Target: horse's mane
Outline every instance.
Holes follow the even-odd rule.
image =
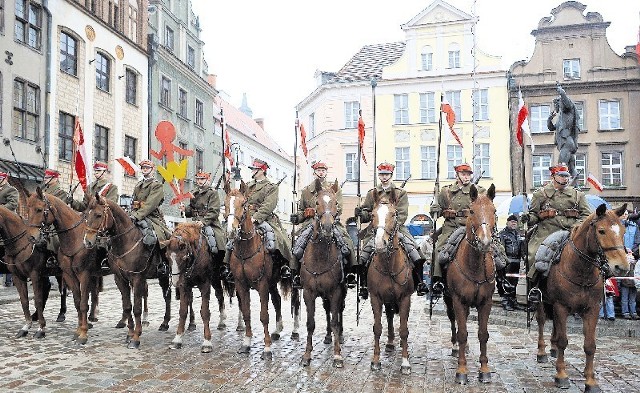
[[[228,194],[228,196],[239,196],[244,197],[244,194],[238,189],[231,189]]]
[[[66,208],[77,215],[81,215],[82,213],[75,210],[70,206],[65,203],[64,201],[57,197],[53,195],[46,192],[43,192],[43,196],[44,196],[48,199],[51,204],[57,208],[62,208],[60,207]],[[38,199],[40,199],[39,197],[35,192],[32,196]],[[41,199],[42,200],[44,201],[44,199]]]
[[[186,241],[191,242],[195,241],[199,238],[202,225],[200,222],[184,222],[179,224],[176,228],[173,233],[174,236],[182,236]]]

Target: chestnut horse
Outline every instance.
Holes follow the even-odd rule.
[[[141,317],[143,309],[143,298],[147,295],[148,289],[146,280],[150,278],[158,278],[165,303],[165,310],[164,319],[159,328],[160,332],[168,330],[171,313],[171,296],[169,276],[158,276],[157,269],[159,258],[163,258],[159,245],[155,244],[151,249],[142,243],[142,234],[129,217],[126,211],[112,201],[97,194],[91,197],[85,213],[86,219],[86,225],[84,229],[84,245],[89,249],[95,249],[97,236],[106,236],[110,238],[111,247],[108,253],[108,262],[111,270],[114,274],[114,280],[122,296],[123,314],[127,321],[128,330],[127,337],[128,348],[133,349],[139,348],[143,324]],[[133,306],[131,299],[133,293]]]
[[[204,341],[201,347],[201,353],[208,353],[212,351],[210,323],[210,311],[209,304],[212,285],[218,302],[220,317],[218,330],[224,329],[226,319],[222,280],[220,276],[220,264],[224,254],[220,251],[213,258],[209,251],[209,247],[205,236],[202,232],[202,222],[186,222],[178,225],[170,238],[165,242],[166,246],[165,253],[172,266],[171,270],[173,277],[177,276],[176,289],[180,294],[180,301],[179,322],[175,336],[172,342],[171,349],[181,349],[186,321],[193,298],[193,287],[197,287],[200,291],[202,299],[200,312],[204,327]],[[229,296],[233,295],[233,286],[227,285],[226,289]]]
[[[100,264],[97,259],[95,250],[87,249],[82,242],[85,225],[84,218],[61,200],[52,195],[43,193],[39,186],[35,193],[30,195],[27,200],[29,235],[39,241],[50,232],[49,227],[54,226],[54,232],[58,235],[60,242],[57,258],[67,287],[72,291],[75,305],[78,315],[78,325],[74,336],[79,344],[87,344],[89,297],[91,293],[96,291],[97,278],[101,276]]]
[[[347,289],[344,279],[343,258],[334,236],[338,211],[336,195],[339,187],[337,181],[328,189],[323,189],[320,181],[316,180],[316,210],[313,222],[313,234],[306,248],[302,259],[300,275],[307,312],[307,342],[306,349],[301,362],[303,366],[309,366],[313,347],[313,335],[315,328],[315,305],[317,297],[322,297],[328,319],[334,340],[334,353],[333,366],[339,368],[343,367],[344,361],[341,354],[342,326],[342,319]],[[326,341],[331,342],[331,334]]]
[[[262,239],[257,231],[252,218],[252,206],[248,205],[245,182],[241,182],[240,189],[230,189],[229,183],[225,184],[226,197],[225,202],[225,216],[227,223],[227,236],[233,245],[233,249],[226,251],[231,253],[229,263],[235,282],[236,291],[245,326],[245,336],[238,353],[249,354],[252,336],[250,306],[250,288],[258,291],[261,304],[260,320],[263,326],[264,334],[264,348],[261,358],[267,360],[272,360],[271,344],[273,340],[278,340],[283,329],[281,306],[281,296],[278,290],[279,272],[271,254],[267,251]],[[269,321],[268,304],[270,296],[276,313],[276,330],[273,335],[269,335]],[[288,295],[291,289],[288,285],[281,285],[284,296]]]
[[[596,327],[603,290],[603,275],[611,275],[620,276],[629,269],[623,239],[625,228],[619,217],[626,211],[626,204],[614,210],[607,210],[606,205],[602,204],[580,224],[573,228],[568,243],[562,251],[559,263],[551,266],[546,283],[546,287],[541,288],[543,292],[543,301],[538,305],[536,315],[538,326],[538,341],[537,362],[547,362],[547,357],[545,349],[544,332],[545,316],[551,317],[553,321],[551,340],[551,356],[557,356],[555,383],[557,387],[568,389],[570,384],[566,369],[564,353],[568,344],[567,333],[567,316],[576,313],[581,316],[583,323],[584,342],[583,346],[586,357],[584,372],[585,380],[585,392],[600,392],[594,371],[594,356],[596,349]]]
[[[402,374],[410,374],[411,366],[409,362],[408,343],[408,321],[411,305],[411,296],[414,291],[414,282],[412,276],[412,265],[399,243],[398,230],[403,223],[397,221],[397,196],[393,188],[390,197],[382,197],[378,200],[378,195],[374,192],[374,206],[372,210],[372,222],[371,227],[375,229],[374,252],[371,264],[368,269],[369,292],[374,321],[373,331],[375,340],[373,359],[371,363],[371,370],[381,370],[380,353],[380,337],[382,333],[382,308],[384,304],[387,321],[387,343],[385,347],[386,351],[394,351],[394,328],[393,324],[394,314],[399,314],[400,322],[399,330],[402,350],[402,361],[401,370]]]
[[[444,298],[451,327],[452,356],[458,355],[458,366],[456,372],[456,382],[465,385],[468,381],[468,374],[466,354],[468,335],[467,325],[470,307],[476,307],[478,316],[478,337],[480,344],[480,367],[478,377],[480,382],[485,383],[491,382],[491,373],[488,366],[487,343],[489,337],[488,328],[488,321],[492,305],[492,296],[495,290],[496,269],[493,257],[493,244],[496,232],[496,211],[493,201],[495,194],[495,187],[492,183],[486,193],[480,194],[475,185],[471,185],[470,192],[471,202],[467,219],[465,236],[460,245],[446,274],[447,289]],[[450,199],[445,193],[445,201]]]

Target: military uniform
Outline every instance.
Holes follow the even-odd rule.
[[[66,202],[68,191],[63,190],[58,181],[47,180],[47,178],[52,178],[59,179],[60,174],[57,170],[47,169],[45,171],[45,179],[42,191],[50,195],[52,195],[60,199],[61,201]],[[48,235],[46,248],[50,251],[56,256],[59,248],[59,241],[58,234],[52,226],[52,232]],[[47,264],[50,264],[49,260]]]
[[[217,191],[209,187],[204,187],[192,192],[193,196],[190,201],[189,205],[185,206],[185,217],[194,219],[192,221],[200,221],[205,227],[208,226],[212,228],[214,234],[216,246],[218,250],[223,251],[226,242],[225,233],[219,221],[220,207],[220,200]]]
[[[91,183],[87,190],[88,195],[95,196],[96,192],[103,197],[116,203],[118,203],[119,193],[118,188],[115,184],[108,182],[106,179],[102,178]],[[71,207],[77,211],[82,212],[87,209],[88,201],[85,195],[84,201],[72,200]]]
[[[65,202],[68,194],[68,192],[62,189],[59,183],[52,185],[50,183],[43,185],[42,191],[46,193],[54,196],[60,199],[64,202]]]
[[[152,229],[156,234],[158,241],[163,241],[169,239],[171,232],[167,226],[162,213],[159,208],[164,199],[164,193],[162,184],[155,179],[154,176],[149,178],[145,178],[137,183],[134,188],[131,217],[138,221],[147,220],[151,225]]]
[[[0,187],[0,204],[10,210],[16,212],[19,202],[19,194],[16,188],[15,188],[8,183],[7,182],[4,186]]]

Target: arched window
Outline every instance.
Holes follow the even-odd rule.
[[[71,75],[77,76],[77,59],[78,51],[77,40],[68,33],[63,30],[60,34],[60,69],[61,71]]]
[[[95,60],[96,66],[96,87],[101,90],[108,92],[110,91],[110,72],[111,68],[110,59],[103,53],[97,51]]]
[[[431,47],[429,46],[425,46],[422,48],[420,62],[421,62],[420,67],[421,70],[425,71],[429,71],[433,70],[433,51]]]

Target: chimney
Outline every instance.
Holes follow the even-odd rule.
[[[208,74],[207,77],[207,81],[213,88],[217,90],[216,87],[217,79],[217,75],[215,74]]]
[[[257,118],[253,120],[261,127],[261,129],[265,130],[264,129],[264,119],[262,118]]]

